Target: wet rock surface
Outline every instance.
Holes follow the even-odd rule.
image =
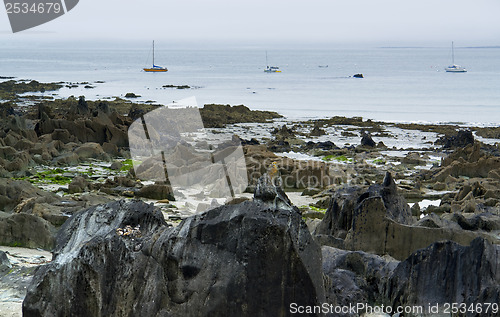
[[[482,238],[475,238],[471,243],[435,242],[405,257],[390,248],[390,240],[385,241],[386,250],[368,250],[376,254],[394,253],[400,260],[361,251],[344,250],[329,246],[319,247],[310,234],[297,209],[271,177],[266,174],[259,180],[254,200],[219,207],[186,219],[176,227],[167,226],[157,208],[139,201],[119,201],[81,211],[64,224],[58,234],[52,262],[38,268],[23,304],[23,313],[27,316],[75,316],[107,314],[146,315],[168,314],[188,316],[235,315],[270,316],[288,310],[291,302],[300,305],[318,305],[325,303],[335,306],[357,303],[384,304],[395,308],[401,305],[423,305],[450,302],[498,302],[500,296],[498,255],[500,247]],[[400,208],[402,202],[394,190],[395,181],[387,174],[384,183],[364,192],[358,188],[343,191],[353,197],[366,197],[361,200],[348,198],[341,202],[345,212],[355,205],[352,225],[347,234],[346,245],[349,249],[349,236],[355,228],[359,210],[368,205],[369,214],[395,224],[388,210]],[[407,242],[404,232],[393,231],[396,238]],[[346,222],[339,221],[336,228],[346,228]],[[353,316],[357,314],[345,313],[328,316]],[[372,236],[370,246],[377,245],[376,237]],[[426,230],[415,236],[433,235]],[[354,243],[352,247],[358,250],[365,246]],[[436,287],[436,280],[452,282],[445,282]],[[337,192],[337,200],[344,195]],[[464,272],[478,272],[471,275]]]
[[[29,182],[25,181],[13,180],[4,178],[0,178],[0,210],[7,211],[5,212],[11,211],[22,202],[28,199],[33,202],[44,203],[51,203],[59,199],[52,193],[47,192],[33,186]]]
[[[349,306],[349,303],[367,303],[378,306],[382,305],[391,307],[393,311],[402,306],[421,306],[428,314],[428,307],[438,305],[440,312],[434,311],[433,316],[437,313],[444,314],[444,303],[466,303],[468,308],[471,304],[484,303],[498,303],[500,294],[498,255],[500,251],[500,247],[492,244],[481,238],[476,238],[469,246],[463,246],[453,242],[436,242],[427,247],[416,252],[403,261],[397,261],[389,257],[383,257],[359,251],[347,251],[325,246],[322,247],[323,257],[323,268],[326,278],[326,296],[329,304]],[[483,310],[481,313],[470,311],[463,316],[496,316],[496,312]],[[339,313],[331,316],[358,316],[354,313]]]
[[[474,144],[474,137],[472,131],[468,130],[459,130],[456,135],[446,136],[443,137],[439,139],[434,143],[438,144],[443,145],[443,148],[447,149],[461,147],[465,147],[468,145]]]
[[[323,264],[323,270],[326,277],[326,295],[328,303],[337,306],[348,306],[354,303],[381,303],[386,302],[384,295],[384,289],[386,281],[390,278],[392,273],[400,262],[390,258],[385,258],[360,251],[348,251],[326,246],[322,246]],[[337,316],[354,316],[357,314],[349,313],[331,314]]]
[[[157,218],[158,211],[139,202],[127,203],[119,202],[83,211],[64,225],[58,236],[58,242],[52,263],[40,268],[36,273],[23,305],[24,316],[83,316],[105,314],[145,315],[208,316],[214,315],[270,316],[288,310],[289,304],[293,302],[303,305],[317,305],[325,301],[321,268],[321,251],[308,232],[297,211],[271,208],[256,197],[256,201],[220,207],[187,219],[174,229],[166,226]],[[142,236],[138,238],[127,238],[116,234],[116,227],[129,224],[133,226],[139,223]],[[82,228],[91,228],[91,234],[82,238]],[[141,214],[134,213],[133,209],[140,210]]]
[[[376,144],[374,140],[372,138],[370,134],[366,133],[364,133],[361,140],[361,146],[369,147],[373,147],[377,145]]]
[[[29,214],[22,213],[8,214],[0,212],[0,244],[5,245],[22,247],[50,249],[54,246],[54,227],[47,221],[39,217]]]
[[[495,300],[498,289],[485,279],[495,280],[497,276],[482,270],[499,264],[488,254],[496,247],[500,225],[500,153],[498,141],[483,138],[499,138],[498,128],[471,127],[467,130],[455,125],[430,125],[378,122],[361,118],[337,117],[306,121],[281,120],[272,123],[275,113],[253,111],[243,106],[208,105],[201,109],[202,118],[215,139],[227,131],[239,134],[223,144],[228,148],[242,139],[249,180],[248,193],[256,192],[254,201],[248,201],[249,195],[234,198],[228,207],[207,198],[196,208],[178,190],[173,198],[171,188],[163,183],[142,182],[136,177],[128,151],[127,129],[131,122],[160,105],[132,103],[124,100],[89,101],[82,97],[48,101],[38,98],[35,106],[15,105],[24,98],[7,93],[9,101],[0,104],[0,228],[1,243],[49,249],[55,245],[56,232],[71,238],[58,241],[54,259],[36,279],[45,281],[32,289],[30,313],[51,315],[58,313],[59,298],[64,308],[92,315],[97,311],[113,314],[160,311],[166,315],[189,315],[191,306],[206,315],[242,314],[277,315],[287,310],[285,302],[301,297],[304,303],[328,302],[334,304],[362,301],[390,305],[423,301],[430,284],[425,275],[441,279],[456,294],[462,293],[477,300]],[[7,253],[14,269],[8,278],[0,278],[0,291],[13,289],[17,302],[21,300],[34,268],[18,270],[14,257]],[[128,203],[111,203],[124,197],[145,199],[161,208],[162,218],[152,206],[133,202],[134,208],[127,209]],[[17,87],[11,83],[9,89],[58,89],[38,82],[27,82]],[[284,192],[297,191],[309,194],[295,208]],[[441,287],[435,295],[440,301],[461,299]],[[478,270],[484,279],[467,279],[462,272]],[[281,181],[263,177],[271,165]],[[258,310],[256,301],[261,301],[276,310]],[[80,213],[82,209],[106,203],[108,207],[88,209],[85,218]],[[57,286],[68,281],[71,291],[65,293]],[[477,262],[472,263],[465,253],[475,254]],[[187,216],[207,209],[212,210],[194,217]],[[182,159],[183,148],[179,147],[176,160]],[[48,290],[54,286],[57,291],[53,297]],[[438,244],[450,239],[457,243]],[[432,268],[448,268],[436,273]],[[308,229],[313,233],[314,241],[310,240]],[[480,236],[484,248],[476,242]],[[418,260],[408,261],[418,253]],[[319,255],[317,243],[323,246]]]
[[[277,113],[269,111],[252,111],[248,108],[242,105],[236,106],[225,105],[209,104],[200,109],[200,113],[204,124],[206,128],[222,127],[228,124],[246,122],[266,122],[275,118],[279,118],[282,116]]]
[[[12,267],[11,263],[10,262],[7,257],[6,253],[2,251],[0,251],[0,271],[3,271]]]
[[[361,213],[361,204],[365,199],[372,198],[381,198],[385,212],[384,216],[399,223],[410,225],[413,221],[409,207],[404,198],[398,194],[396,185],[390,173],[387,173],[382,185],[373,185],[367,188],[357,187],[346,187],[338,190],[332,195],[331,202],[323,220],[316,230],[316,234],[327,234],[339,237],[346,234],[352,228],[355,215]]]
[[[354,250],[362,250],[381,255],[388,254],[399,260],[403,260],[418,249],[423,248],[434,242],[442,240],[453,240],[466,246],[477,237],[482,237],[496,243],[500,243],[498,237],[494,234],[487,234],[498,227],[498,216],[486,214],[466,218],[458,214],[448,219],[442,219],[436,215],[425,218],[416,223],[412,216],[411,211],[405,200],[398,191],[394,180],[388,172],[381,185],[373,185],[365,189],[358,187],[347,187],[334,192],[325,216],[315,229],[314,233],[317,240],[322,244]]]
[[[463,246],[453,242],[437,242],[425,249],[417,251],[404,261],[400,263],[388,280],[384,291],[388,296],[393,306],[410,304],[421,305],[451,303],[466,303],[467,305],[479,303],[498,303],[500,299],[500,263],[498,259],[500,252],[500,246],[492,244],[478,237],[468,246]],[[495,313],[484,311],[480,316],[495,316]],[[469,312],[467,316],[476,315]]]

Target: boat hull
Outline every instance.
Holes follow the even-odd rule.
[[[459,68],[449,67],[444,69],[446,70],[444,71],[448,72],[459,73],[463,73],[467,72],[467,70],[463,68]]]
[[[161,68],[144,68],[143,70],[146,72],[166,72],[169,71],[165,68],[159,69]]]

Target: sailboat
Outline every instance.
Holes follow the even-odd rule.
[[[146,72],[165,72],[169,70],[165,67],[163,67],[155,65],[154,54],[154,40],[153,42],[153,63],[151,68],[144,68],[143,70]]]
[[[461,72],[459,73],[467,72],[467,70],[463,67],[455,64],[454,59],[454,44],[452,41],[452,65],[449,66],[445,68],[445,71],[448,72]]]
[[[267,50],[266,53],[266,70],[265,68],[264,72],[273,73],[280,72],[282,71],[278,68],[280,67],[274,66],[269,66],[268,61]]]

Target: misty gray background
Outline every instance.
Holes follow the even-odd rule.
[[[308,0],[251,0],[185,0],[181,1],[153,0],[148,1],[126,0],[81,0],[75,8],[61,17],[31,30],[12,35],[5,9],[0,10],[0,41],[28,41],[35,38],[41,40],[90,40],[94,39],[137,40],[151,40],[196,43],[207,43],[228,42],[248,44],[276,43],[380,43],[390,45],[417,45],[426,43],[448,45],[453,40],[460,45],[500,45],[500,0]]]

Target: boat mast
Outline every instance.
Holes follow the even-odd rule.
[[[153,41],[153,68],[154,66],[154,39]]]
[[[454,43],[452,40],[452,65],[455,65],[454,60]]]
[[[268,61],[267,50],[266,53],[266,67],[269,68]]]

